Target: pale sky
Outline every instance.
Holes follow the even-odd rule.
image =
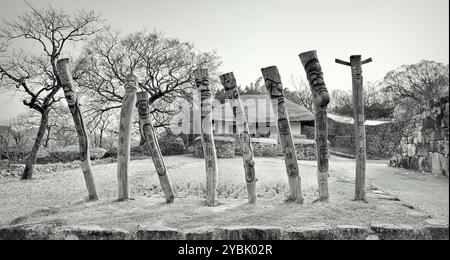
[[[162,31],[168,36],[195,43],[196,47],[205,51],[217,50],[223,61],[222,73],[233,71],[239,84],[244,86],[261,76],[260,68],[274,65],[278,66],[284,85],[289,86],[291,76],[306,80],[305,74],[298,57],[299,53],[313,49],[317,50],[324,74],[325,81],[329,89],[351,89],[351,81],[350,68],[333,63],[335,58],[347,60],[351,54],[361,54],[363,59],[373,57],[373,62],[363,67],[364,81],[380,81],[387,72],[404,64],[410,64],[426,59],[449,64],[449,0],[251,0],[122,0],[28,0],[36,7],[50,5],[71,12],[79,8],[96,10],[115,28],[127,33],[143,29]],[[0,93],[0,121],[25,110],[19,98]],[[10,21],[27,8],[25,2],[18,0],[0,0],[0,18]]]

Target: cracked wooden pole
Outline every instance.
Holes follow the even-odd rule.
[[[355,192],[355,200],[366,201],[365,175],[366,165],[366,147],[365,122],[363,96],[363,88],[362,65],[371,62],[371,58],[361,61],[361,55],[352,55],[350,58],[350,62],[343,61],[338,59],[335,60],[337,63],[351,67],[352,79],[353,114],[354,119],[356,152],[356,169]]]
[[[206,204],[209,206],[215,206],[216,202],[216,194],[218,175],[217,160],[212,127],[212,106],[211,93],[209,85],[209,79],[208,70],[204,68],[194,70],[194,75],[197,88],[200,92],[201,110],[201,132],[203,149],[206,167]]]
[[[255,203],[257,199],[256,192],[256,186],[257,178],[256,180],[254,165],[255,165],[254,158],[253,148],[251,142],[250,132],[242,104],[241,105],[240,97],[235,78],[233,72],[232,72],[221,75],[220,78],[221,82],[226,92],[226,99],[228,99],[233,110],[234,117],[236,122],[236,126],[239,134],[244,166],[246,183],[248,195],[248,199],[249,203]]]
[[[140,131],[144,139],[144,143],[150,154],[157,172],[158,177],[163,191],[165,195],[166,201],[168,203],[172,203],[174,200],[174,193],[172,185],[169,177],[167,173],[167,169],[157,140],[155,130],[151,122],[149,103],[149,92],[138,92],[137,95],[137,105],[140,121]]]
[[[284,92],[277,66],[272,66],[261,69],[265,82],[266,88],[272,103],[272,107],[278,119],[278,130],[281,144],[285,160],[286,168],[290,190],[290,194],[287,201],[293,201],[299,203],[303,203],[303,197],[302,193],[301,182],[294,144],[291,131],[288,114],[284,102]]]
[[[123,102],[121,110],[119,128],[119,137],[117,149],[118,149],[117,161],[118,193],[118,200],[123,201],[129,199],[128,174],[128,169],[130,158],[130,151],[132,120],[132,116],[133,108],[135,104],[138,81],[137,77],[133,75],[128,75],[126,78],[125,89],[125,93],[123,98]]]
[[[328,170],[329,166],[328,159],[328,129],[327,110],[327,106],[330,101],[330,97],[323,78],[323,73],[317,56],[317,52],[315,50],[307,52],[299,54],[300,59],[305,70],[315,105],[315,134],[316,144],[317,166],[317,175],[319,194],[319,198],[315,201],[320,201],[324,202],[329,200],[328,179],[329,174]]]
[[[86,127],[84,123],[82,114],[80,108],[78,97],[74,87],[72,76],[69,67],[69,59],[64,59],[58,60],[57,65],[57,69],[64,93],[68,106],[73,118],[78,137],[79,145],[81,166],[85,181],[88,192],[89,200],[98,200],[98,195],[96,189],[91,166],[90,155],[89,138],[86,131]]]

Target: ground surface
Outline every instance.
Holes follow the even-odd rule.
[[[304,205],[288,204],[283,202],[287,192],[287,179],[283,158],[256,158],[256,172],[258,180],[258,203],[251,205],[247,204],[243,170],[241,158],[219,160],[219,179],[218,196],[221,204],[215,208],[206,207],[203,200],[205,178],[204,167],[204,160],[186,156],[167,156],[165,161],[176,192],[176,202],[170,205],[165,204],[155,171],[151,160],[137,160],[130,163],[130,185],[131,195],[135,200],[124,202],[115,202],[117,192],[116,163],[93,166],[95,180],[101,201],[85,203],[86,190],[80,168],[60,172],[38,173],[32,181],[20,181],[16,178],[0,178],[0,226],[5,225],[57,220],[66,225],[98,225],[105,228],[120,228],[131,230],[146,223],[158,226],[186,229],[208,226],[275,226],[285,228],[321,225],[354,225],[367,226],[373,223],[388,223],[420,226],[428,219],[438,219],[448,224],[449,203],[448,198],[449,187],[448,178],[387,167],[385,161],[368,161],[367,172],[368,204],[352,201],[354,189],[354,160],[332,157],[330,161],[330,176],[329,183],[331,200],[328,204],[312,203],[317,198],[316,183],[316,166],[314,161],[299,161],[300,171],[305,199]]]

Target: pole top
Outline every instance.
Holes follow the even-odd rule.
[[[148,102],[150,98],[150,97],[149,93],[145,91],[140,91],[142,92],[138,92],[136,95],[137,99],[137,102],[143,101],[147,101]]]
[[[303,66],[305,67],[308,62],[312,60],[318,60],[317,52],[316,50],[313,50],[309,51],[301,53],[298,55],[301,61]]]

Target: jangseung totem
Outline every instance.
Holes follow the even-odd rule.
[[[152,158],[163,191],[165,195],[166,201],[168,203],[172,203],[174,200],[174,194],[172,185],[169,177],[167,173],[167,169],[164,162],[156,136],[154,128],[151,122],[150,112],[149,105],[149,96],[148,92],[138,92],[137,95],[137,100],[136,107],[137,105],[140,121],[140,130],[145,142],[145,144]]]
[[[236,127],[238,131],[240,138],[240,142],[244,165],[246,184],[247,185],[248,199],[249,203],[253,203],[256,202],[256,184],[257,180],[255,175],[254,162],[254,157],[253,150],[251,142],[250,133],[248,125],[240,99],[239,93],[236,82],[233,72],[232,72],[221,75],[220,78],[221,82],[226,92],[226,98],[230,104],[230,105],[233,110],[234,117],[236,122]]]
[[[130,150],[132,119],[132,114],[133,108],[135,104],[138,81],[137,77],[133,75],[128,75],[126,78],[125,89],[125,93],[123,98],[123,102],[121,110],[119,128],[118,153],[117,157],[118,163],[117,169],[118,183],[118,200],[121,201],[129,199],[128,178],[128,167],[130,159]]]
[[[218,175],[217,160],[212,127],[212,117],[211,112],[212,108],[211,91],[209,85],[209,79],[208,70],[204,68],[194,70],[193,74],[194,74],[196,85],[200,93],[201,111],[201,132],[203,149],[206,167],[206,202],[208,206],[215,206],[216,202],[216,194]]]
[[[299,56],[306,73],[310,87],[315,106],[315,131],[317,162],[317,174],[319,193],[319,197],[317,201],[328,201],[329,197],[328,186],[328,131],[327,110],[327,106],[330,101],[330,97],[323,78],[323,73],[317,55],[317,51],[310,51],[299,54]]]
[[[273,109],[278,119],[278,130],[281,144],[285,160],[286,168],[290,190],[290,194],[287,201],[293,201],[299,203],[303,203],[303,198],[302,193],[301,182],[294,144],[291,132],[287,110],[284,103],[284,90],[278,70],[276,66],[273,66],[261,69],[265,82],[266,88],[271,100]]]
[[[365,176],[366,164],[366,146],[365,123],[363,95],[363,88],[362,65],[371,62],[371,58],[361,61],[361,55],[352,55],[350,58],[350,62],[343,61],[338,59],[335,60],[336,63],[351,67],[352,79],[353,114],[355,131],[356,157],[356,168],[355,191],[355,200],[363,201],[366,202]]]
[[[86,127],[84,123],[82,114],[80,108],[78,99],[77,94],[75,90],[71,73],[69,69],[69,59],[64,59],[58,60],[57,65],[57,69],[62,86],[68,106],[73,118],[78,137],[80,154],[81,166],[83,172],[88,193],[90,200],[98,200],[98,197],[94,181],[90,159],[89,139],[86,131]]]

